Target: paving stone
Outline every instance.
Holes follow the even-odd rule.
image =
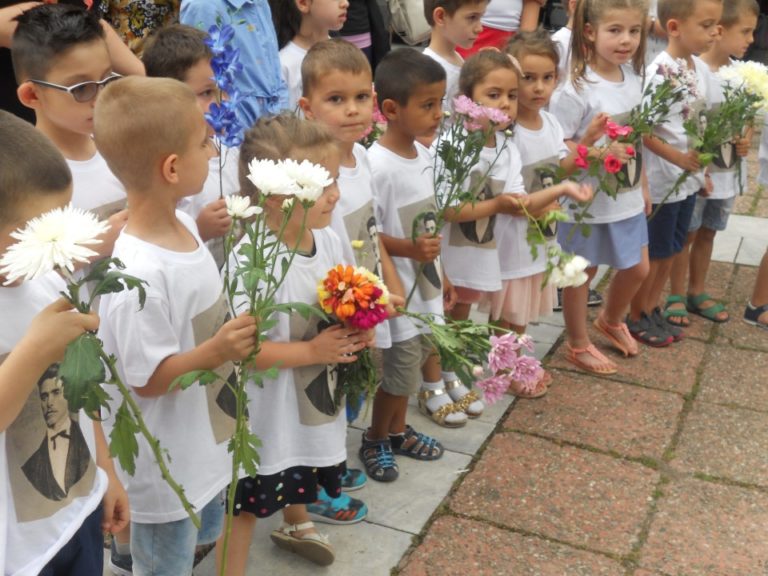
[[[624,576],[624,570],[618,562],[601,555],[574,549],[560,544],[503,530],[482,522],[449,516],[444,516],[437,519],[430,529],[425,540],[405,561],[400,576],[511,576]]]
[[[755,198],[754,194],[750,195],[745,194],[741,196],[737,196],[736,200],[735,200],[732,213],[735,215],[751,215],[753,206],[755,202]]]
[[[736,263],[739,264],[758,267],[768,245],[768,241],[761,238],[755,238],[745,237],[739,249],[736,259]],[[768,200],[766,200],[766,207],[768,207]]]
[[[746,303],[751,297],[757,275],[757,268],[746,266],[738,266],[735,273],[734,280],[729,295],[729,299],[732,304],[731,321],[717,327],[717,342],[719,346],[730,344],[734,346],[768,351],[768,333],[764,330],[749,325],[743,322],[743,314]]]
[[[667,574],[691,576],[764,576],[768,567],[768,540],[765,536],[765,528],[768,524],[768,495],[757,491],[705,482],[693,479],[682,479],[663,488],[665,495],[659,502],[640,560],[641,566]]]
[[[762,218],[768,218],[768,199],[764,198],[760,198],[757,202],[755,207],[751,215]]]
[[[717,234],[714,241],[712,256],[712,261],[734,263],[743,238],[737,232],[729,233],[725,231]]]
[[[553,371],[553,383],[547,396],[535,401],[518,403],[504,422],[505,427],[552,437],[634,457],[647,456],[660,459],[675,430],[679,413],[683,405],[683,400],[679,395],[606,380],[590,376]]]
[[[691,472],[700,472],[705,474],[751,484],[756,484],[768,487],[768,458],[766,458],[766,446],[768,446],[768,418],[765,413],[742,409],[725,407],[697,401],[685,422],[683,432],[675,452],[676,457],[670,464],[675,468]]]
[[[768,367],[768,352],[761,352],[733,348],[728,345],[711,349],[700,380],[700,390],[697,399],[702,401],[723,404],[732,404],[768,412],[768,386],[759,385],[766,380],[766,367]],[[743,331],[748,327],[738,320],[732,322],[740,324]]]
[[[546,440],[513,433],[495,435],[472,473],[468,475],[450,501],[450,507],[457,512],[600,551],[625,554],[630,551],[647,511],[648,500],[658,479],[657,473],[640,465],[573,447],[558,446]]]

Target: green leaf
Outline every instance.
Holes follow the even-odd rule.
[[[138,443],[135,436],[139,433],[139,427],[129,410],[124,400],[116,412],[114,425],[110,434],[110,442],[109,447],[111,455],[117,458],[122,469],[132,476],[135,472],[135,459],[138,454]]]
[[[216,372],[209,370],[193,370],[178,377],[173,381],[169,387],[169,391],[174,389],[177,386],[184,390],[196,383],[199,383],[202,387],[216,382],[220,378]]]
[[[69,404],[69,410],[75,412],[83,408],[90,412],[96,412],[102,406],[106,405],[107,393],[100,387],[106,378],[105,367],[101,358],[101,341],[93,333],[84,333],[68,345],[59,368],[59,376],[64,382],[64,394]]]

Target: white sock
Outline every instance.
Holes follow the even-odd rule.
[[[446,393],[429,397],[426,401],[427,406],[430,411],[434,411],[444,405],[452,403],[450,396]],[[422,390],[430,390],[432,391],[441,390],[445,391],[444,381],[440,380],[435,382],[430,382],[422,381],[421,386]]]
[[[454,381],[459,379],[456,373],[451,371],[443,371],[441,373],[443,381],[448,382]]]

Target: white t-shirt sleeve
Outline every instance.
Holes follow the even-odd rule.
[[[580,136],[579,132],[585,119],[589,112],[584,99],[579,96],[570,82],[570,81],[561,88],[556,91],[552,98],[550,105],[549,110],[557,119],[561,127],[565,139],[570,140],[575,139]]]

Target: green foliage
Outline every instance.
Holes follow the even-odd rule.
[[[110,433],[110,442],[109,446],[111,455],[117,458],[121,467],[131,476],[135,474],[135,460],[138,455],[138,443],[135,436],[140,433],[140,429],[124,400],[116,412],[114,425]]]
[[[201,386],[206,386],[219,380],[220,376],[215,372],[211,370],[193,370],[178,377],[173,381],[169,387],[169,391],[171,391],[177,387],[184,390],[198,382]]]
[[[67,346],[64,358],[59,367],[59,375],[64,383],[64,394],[67,400],[71,411],[78,411],[83,408],[89,413],[97,413],[102,406],[107,406],[108,394],[100,387],[106,378],[105,368],[101,358],[102,343],[94,333],[84,333]]]

